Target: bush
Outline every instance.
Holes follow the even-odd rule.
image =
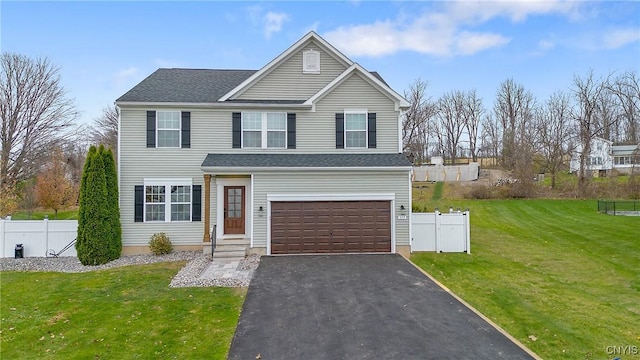
[[[162,233],[157,233],[152,235],[149,244],[150,251],[155,255],[159,255],[168,254],[172,252],[173,248],[169,238],[163,231]]]
[[[465,195],[466,198],[471,199],[492,199],[494,196],[493,192],[494,192],[492,187],[483,185],[478,185],[480,186],[475,186],[466,194]]]

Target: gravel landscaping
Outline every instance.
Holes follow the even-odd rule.
[[[170,284],[171,287],[200,287],[213,286],[236,287],[248,287],[249,279],[245,277],[241,279],[229,278],[212,279],[201,277],[202,273],[211,263],[211,256],[198,251],[191,252],[182,251],[164,255],[135,255],[125,256],[103,265],[93,266],[86,266],[81,264],[77,257],[61,257],[57,258],[31,257],[18,259],[10,258],[0,258],[0,271],[22,271],[45,272],[79,273],[132,265],[138,265],[162,262],[188,261],[185,267],[179,271]],[[237,269],[244,272],[251,272],[258,267],[260,256],[251,255],[241,261]]]

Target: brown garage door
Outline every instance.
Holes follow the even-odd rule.
[[[297,202],[271,202],[271,254],[329,253],[386,252],[391,252],[391,228],[390,201],[301,201]]]

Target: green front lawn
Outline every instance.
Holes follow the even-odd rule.
[[[45,210],[39,209],[35,210],[30,213],[25,210],[19,210],[14,212],[11,216],[13,220],[43,220],[47,215],[50,220],[77,220],[78,216],[78,209],[77,208],[73,209],[58,210],[57,217],[53,210]]]
[[[156,264],[124,267],[115,269],[73,274],[51,273],[1,272],[0,337],[0,358],[6,359],[226,359],[245,295],[246,289],[213,288],[169,288],[169,284],[174,275],[184,266],[184,262]]]
[[[413,254],[412,260],[535,352],[546,359],[611,359],[623,354],[608,354],[607,346],[640,346],[640,227],[640,217],[610,216],[596,213],[596,201],[562,200],[441,200],[420,206],[447,208],[451,206],[471,209],[471,254],[439,254],[431,253]]]

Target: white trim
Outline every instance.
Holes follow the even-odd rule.
[[[251,216],[251,220],[250,224],[251,224],[249,233],[250,239],[250,248],[254,248],[254,235],[253,220],[253,216]],[[252,190],[251,192],[248,192],[251,194],[250,199],[250,206],[249,211],[250,209],[251,214],[253,214],[254,208],[254,195]],[[251,174],[250,179],[250,189],[254,189],[254,174]]]
[[[316,33],[311,31],[270,62],[261,69],[230,91],[221,97],[218,101],[225,101],[249,87],[256,81],[271,71],[279,64],[290,57],[310,40],[316,41],[322,45],[331,52],[333,57],[341,60],[345,64],[349,66],[353,64],[351,60],[345,56],[329,43],[327,42]]]
[[[368,124],[369,120],[368,116],[369,114],[367,109],[363,109],[349,110],[345,109],[343,113],[344,124],[343,125],[343,142],[345,150],[356,149],[368,149],[368,145],[369,133]],[[365,126],[364,131],[365,135],[365,143],[364,147],[351,147],[347,146],[347,132],[362,132],[363,130],[347,130],[347,114],[358,114],[356,115],[364,114],[365,118]]]
[[[267,201],[360,201],[371,200],[369,201],[395,200],[395,193],[360,193],[362,194],[354,193],[312,193],[290,194],[279,194],[267,194]]]
[[[398,118],[397,128],[398,138],[398,153],[402,153],[403,151],[403,145],[402,143],[403,139],[402,128],[403,130],[402,122],[402,118],[406,112],[404,111],[403,111],[399,113]]]
[[[205,173],[212,173],[228,175],[249,175],[255,172],[274,172],[289,171],[293,172],[304,171],[341,171],[345,172],[360,171],[392,172],[395,171],[399,172],[412,170],[412,166],[399,166],[397,167],[252,167],[249,169],[246,167],[201,167],[201,170]]]
[[[117,105],[115,105],[116,111],[118,112],[117,135],[117,177],[119,194],[118,199],[118,205],[120,210],[122,207],[122,202],[121,198],[123,193],[122,188],[121,164],[121,137],[122,131],[121,133],[122,119],[122,109]]]
[[[312,106],[312,112],[315,112],[315,104],[325,96],[332,90],[346,80],[352,73],[357,71],[364,79],[366,81],[373,85],[386,94],[390,99],[394,100],[395,106],[395,111],[399,111],[410,106],[409,102],[397,92],[382,82],[357,63],[355,63],[311,97],[303,104]]]
[[[241,111],[241,149],[266,149],[283,150],[287,149],[288,145],[288,113],[284,111],[254,111]],[[261,127],[260,131],[261,135],[261,147],[246,147],[244,144],[244,131],[250,131],[257,132],[257,130],[244,130],[245,114],[249,113],[256,114],[261,114]],[[268,114],[277,114],[284,115],[285,130],[268,130]],[[284,132],[285,136],[284,137],[285,142],[283,147],[268,147],[268,135],[269,131],[276,132]]]
[[[253,197],[252,184],[252,178],[216,178],[216,196],[215,200],[216,212],[216,238],[219,239],[243,237],[251,236],[253,229],[252,230],[253,218],[253,209],[251,201]],[[245,212],[245,234],[224,234],[224,186],[245,186],[244,202]]]
[[[391,249],[392,254],[396,254],[396,217],[395,215],[396,197],[395,193],[364,193],[360,194],[348,193],[339,193],[329,194],[313,193],[291,194],[276,194],[267,194],[267,239],[266,254],[271,256],[271,206],[272,202],[289,201],[307,201],[311,202],[318,201],[390,201]]]
[[[164,109],[160,110],[155,110],[155,148],[164,149],[177,149],[182,147],[182,111],[173,109]],[[179,125],[178,129],[168,129],[164,128],[160,130],[158,124],[159,120],[158,112],[167,113],[178,113],[178,123]],[[160,147],[158,143],[158,134],[159,130],[170,131],[178,131],[178,146],[164,146]]]
[[[125,101],[123,102],[115,102],[119,106],[127,106],[144,108],[168,106],[172,108],[178,106],[182,108],[204,108],[209,109],[214,108],[240,108],[238,107],[247,108],[270,108],[288,110],[294,108],[309,109],[312,107],[301,103],[295,104],[290,104],[274,103],[276,104],[250,102],[246,103],[234,101],[235,102],[213,102],[209,103],[201,102],[196,103],[182,102],[177,103],[157,102],[139,102]]]
[[[143,222],[148,223],[181,223],[192,222],[193,214],[193,182],[191,178],[143,178]],[[190,186],[190,205],[189,220],[171,220],[171,186]],[[146,199],[146,186],[161,186],[165,188],[165,200],[162,204],[164,205],[165,218],[164,221],[158,220],[147,220],[146,213],[147,204]],[[161,204],[159,203],[148,203],[151,204]]]

